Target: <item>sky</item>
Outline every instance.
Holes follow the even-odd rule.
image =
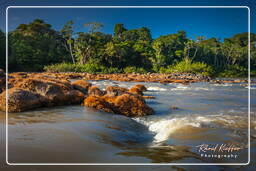
[[[51,24],[54,29],[60,30],[68,20],[73,20],[75,24],[75,31],[88,31],[83,26],[84,23],[93,22],[98,22],[103,24],[102,32],[112,34],[115,23],[123,23],[127,29],[133,29],[142,27],[146,27],[150,29],[153,38],[157,38],[161,35],[165,35],[174,33],[180,30],[185,30],[189,38],[195,38],[198,36],[206,36],[206,38],[216,37],[221,39],[232,36],[235,34],[249,31],[248,30],[248,8],[242,8],[165,8],[93,8],[78,8],[74,9],[70,8],[8,8],[8,30],[10,31],[15,29],[20,24],[26,24],[38,18],[43,20],[47,23]],[[156,6],[170,5],[168,6],[197,6],[195,5],[203,6],[225,6],[229,5],[236,6],[248,6],[251,10],[251,32],[256,33],[256,27],[252,19],[256,19],[256,1],[236,0],[225,0],[224,4],[222,0],[213,0],[209,1],[201,0],[169,0],[160,0],[156,1],[150,0],[124,0],[120,1],[116,0],[93,0],[95,1],[77,0],[70,1],[64,0],[9,0],[2,0],[0,3],[1,8],[0,12],[0,29],[5,30],[5,8],[8,6],[28,6],[26,5],[41,6],[58,5],[65,6],[70,5],[85,6],[92,5],[96,6],[101,5],[122,6],[126,5],[133,6],[142,6],[140,5],[149,6],[153,5]]]

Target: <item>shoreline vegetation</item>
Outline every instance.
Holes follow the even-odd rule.
[[[171,34],[161,36],[157,38],[152,38],[150,29],[145,27],[134,29],[127,29],[124,24],[118,23],[114,26],[113,34],[106,34],[100,31],[103,25],[99,23],[92,22],[84,24],[84,32],[75,32],[75,26],[73,21],[68,21],[61,30],[56,30],[39,18],[27,24],[21,24],[14,30],[8,33],[9,41],[8,64],[9,72],[44,72],[84,72],[93,74],[130,73],[141,73],[139,74],[154,73],[168,74],[177,73],[188,73],[214,77],[231,77],[235,78],[248,76],[248,33],[239,33],[230,38],[225,38],[221,40],[218,38],[207,38],[203,36],[198,36],[195,40],[187,37],[186,32],[182,30]],[[256,76],[256,34],[251,33],[251,76]],[[5,34],[0,30],[0,37],[1,41],[0,48],[0,68],[5,68]]]

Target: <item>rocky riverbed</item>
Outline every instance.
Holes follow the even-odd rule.
[[[191,74],[158,74],[154,73],[144,74],[99,74],[77,73],[32,73],[18,72],[8,74],[8,112],[20,112],[42,107],[48,107],[75,104],[79,104],[107,112],[125,115],[126,116],[141,116],[153,114],[154,110],[147,105],[145,99],[155,98],[152,96],[144,96],[143,92],[147,90],[145,86],[141,84],[136,85],[129,89],[117,86],[106,86],[105,90],[102,90],[85,80],[106,80],[132,82],[152,82],[164,84],[173,83],[178,83],[186,85],[191,83],[202,82],[208,82],[221,84],[226,83],[234,83],[245,82],[248,80],[213,80],[206,76]],[[0,72],[0,110],[5,111],[6,109],[6,76],[2,69]],[[76,79],[76,81],[71,82],[72,79]]]

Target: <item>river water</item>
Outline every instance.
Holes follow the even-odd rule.
[[[11,163],[173,163],[248,163],[248,88],[246,83],[219,84],[205,83],[194,83],[189,85],[175,84],[143,83],[149,90],[144,94],[150,96],[155,96],[155,99],[150,99],[146,100],[147,104],[155,110],[157,114],[138,118],[129,118],[124,116],[106,113],[78,105],[68,106],[62,106],[50,108],[45,108],[19,113],[9,113],[8,139],[8,161]],[[256,84],[251,84],[251,158],[256,158]],[[131,82],[103,81],[91,81],[93,85],[99,86],[102,89],[109,85],[115,85],[129,88],[138,83]],[[209,166],[210,170],[220,170],[227,167],[231,170],[254,170],[255,164],[253,160],[254,165],[244,166]],[[239,147],[238,151],[220,151],[220,145],[228,147]],[[210,147],[216,147],[216,151],[201,151],[199,147],[204,144]],[[4,127],[4,113],[0,113],[1,127]],[[190,167],[184,166],[173,166],[172,169],[181,168],[185,170]],[[199,167],[195,166],[194,170],[206,170]],[[5,131],[1,128],[1,138],[4,135]],[[5,156],[1,153],[0,157],[2,160]],[[216,156],[206,157],[205,154]],[[1,150],[5,147],[1,146]],[[4,142],[2,138],[1,143]]]

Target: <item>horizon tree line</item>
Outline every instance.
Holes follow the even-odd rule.
[[[89,30],[85,32],[74,32],[74,21],[68,21],[61,30],[55,30],[41,19],[37,19],[28,24],[21,24],[14,30],[8,33],[9,41],[9,51],[8,62],[10,71],[43,71],[44,66],[50,65],[63,62],[82,65],[86,65],[94,64],[121,69],[128,67],[136,67],[145,69],[146,71],[157,72],[162,68],[167,68],[182,61],[195,62],[201,62],[210,66],[216,71],[221,71],[229,68],[233,66],[238,66],[246,69],[248,65],[248,33],[239,33],[230,38],[225,38],[223,42],[216,38],[212,38],[206,39],[205,36],[198,36],[195,40],[187,38],[186,32],[182,30],[168,35],[162,35],[155,39],[152,38],[150,30],[144,27],[129,30],[121,23],[115,24],[113,34],[106,34],[100,31],[103,26],[102,24],[94,22],[85,23],[83,26]],[[256,70],[256,34],[251,33],[251,69]],[[0,48],[0,67],[5,68],[5,35],[0,29],[0,37],[1,41]]]

